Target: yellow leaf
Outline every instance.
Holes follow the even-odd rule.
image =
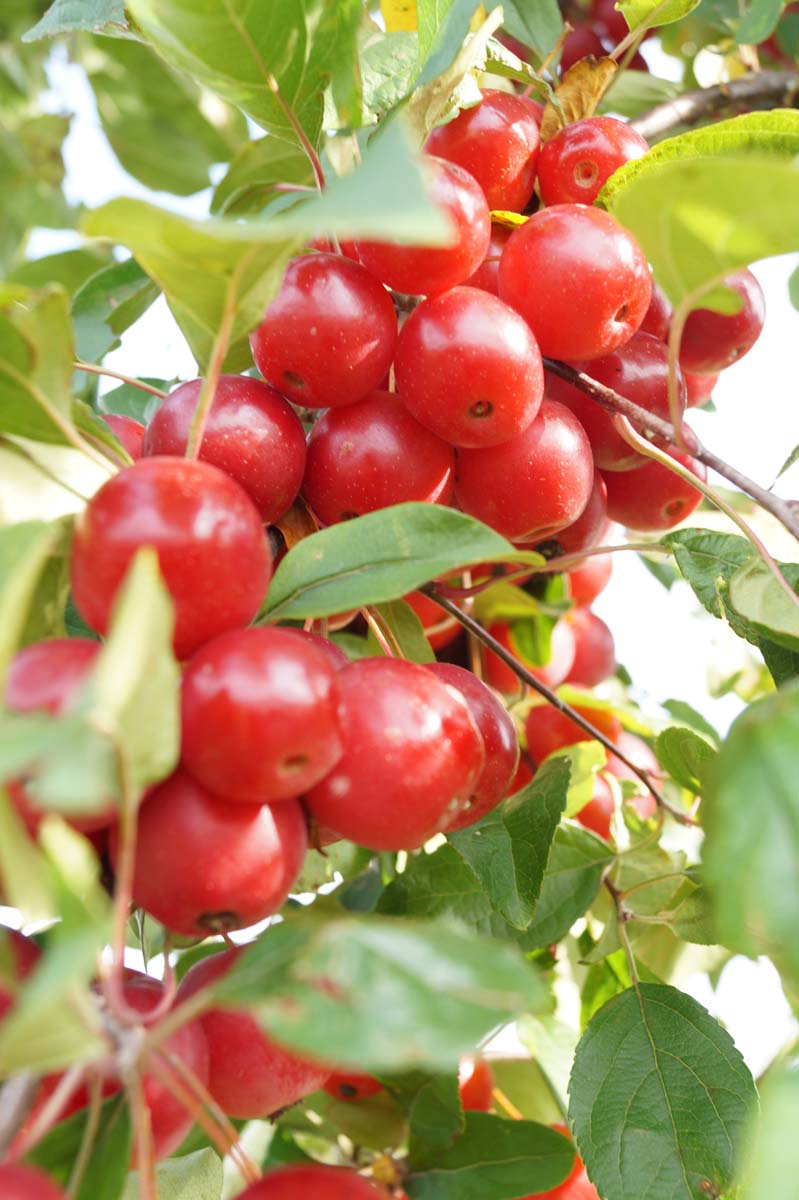
[[[490,214],[492,223],[511,228],[524,224],[530,217],[516,212],[501,210],[493,210]]]
[[[387,32],[412,31],[417,30],[417,11],[416,0],[381,0],[381,11]]]
[[[594,115],[617,70],[617,63],[607,56],[598,60],[590,54],[576,63],[566,72],[555,93],[562,112],[551,102],[546,105],[541,127],[541,141],[545,142],[551,139],[565,126]]]

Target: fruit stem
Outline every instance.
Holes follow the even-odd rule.
[[[158,1191],[152,1130],[151,1115],[145,1099],[140,1076],[137,1068],[133,1067],[127,1075],[125,1086],[133,1120],[134,1140],[138,1174],[139,1190],[139,1200],[158,1200]]]
[[[128,375],[117,372],[104,366],[95,365],[76,360],[72,365],[75,370],[112,378],[162,399],[167,396],[167,392]]]
[[[66,1200],[75,1200],[78,1194],[95,1143],[100,1122],[102,1102],[102,1086],[100,1076],[96,1074],[91,1079],[89,1090],[89,1102],[86,1123],[80,1145],[70,1177],[66,1192]]]
[[[75,1064],[64,1073],[51,1095],[36,1115],[30,1127],[23,1136],[19,1145],[15,1147],[16,1156],[21,1158],[28,1153],[59,1119],[63,1110],[84,1078],[85,1064]]]
[[[546,369],[592,398],[605,410],[625,416],[634,428],[676,447],[674,428],[667,422],[655,416],[618,393],[592,379],[585,373],[563,362],[545,357],[543,361]],[[715,471],[757,502],[764,509],[770,513],[799,541],[799,516],[787,502],[775,496],[709,450],[697,439],[694,445],[692,437],[691,456]]]
[[[625,441],[645,456],[655,461],[688,482],[729,518],[743,533],[774,578],[795,606],[799,607],[799,597],[781,571],[777,563],[753,529],[714,489],[700,479],[689,469],[680,464],[667,453],[658,449],[637,434],[625,417],[617,415],[613,419],[614,426]]]
[[[525,683],[544,698],[550,704],[595,740],[599,741],[607,751],[619,758],[642,782],[660,807],[680,823],[686,825],[698,825],[697,821],[685,812],[673,807],[652,783],[648,773],[633,762],[599,729],[593,725],[528,670],[495,638],[476,621],[445,596],[441,595],[432,583],[418,589],[453,616],[490,649]]]
[[[509,1099],[501,1089],[495,1086],[492,1091],[493,1100],[514,1120],[520,1120],[524,1119],[521,1112]]]
[[[386,626],[379,621],[373,609],[364,606],[360,611],[385,657],[402,657],[401,648]]]
[[[113,916],[110,963],[101,962],[100,972],[103,994],[113,1017],[122,1025],[139,1024],[139,1015],[127,1005],[124,997],[123,982],[127,925],[131,907],[137,843],[137,799],[131,777],[126,752],[117,744],[117,759],[121,793],[119,819],[119,852],[114,891]]]
[[[236,297],[244,265],[249,257],[245,256],[237,266],[230,278],[226,292],[222,318],[213,345],[207,371],[204,377],[192,417],[185,455],[186,459],[198,459],[207,421],[215,396],[218,381],[227,351],[235,316]]]

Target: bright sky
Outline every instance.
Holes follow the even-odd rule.
[[[613,582],[594,607],[613,629],[619,658],[636,680],[636,695],[645,709],[673,696],[688,700],[724,731],[742,706],[735,696],[712,700],[707,693],[708,672],[714,661],[729,673],[743,646],[723,625],[702,613],[687,585],[678,583],[668,594],[650,575],[633,554],[616,555]],[[758,264],[755,270],[767,296],[767,320],[764,332],[754,351],[724,374],[715,394],[718,413],[694,413],[690,420],[700,436],[714,451],[764,485],[770,484],[791,449],[799,443],[799,397],[797,393],[796,350],[799,316],[788,301],[786,281],[796,262],[794,256]],[[182,200],[148,191],[121,169],[101,131],[91,92],[80,68],[68,64],[62,50],[55,48],[50,76],[49,108],[75,114],[65,149],[68,200],[92,208],[118,195],[141,196],[199,218],[207,213],[209,192]],[[755,1073],[761,1071],[781,1045],[799,1033],[771,964],[738,959],[727,965],[714,995],[706,976],[692,976],[680,984],[726,1023]],[[134,376],[191,378],[196,372],[194,361],[164,302],[160,301],[124,336],[122,346],[106,359],[109,366]],[[35,231],[29,252],[35,257],[74,246],[78,239],[71,232]],[[774,490],[788,498],[799,495],[799,465],[781,479]],[[772,549],[797,557],[777,533]]]

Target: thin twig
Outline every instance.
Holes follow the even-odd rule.
[[[778,108],[795,108],[799,102],[799,73],[792,71],[764,70],[712,87],[690,91],[654,107],[631,121],[629,125],[650,142],[681,127],[696,125],[706,120],[747,111]]]
[[[112,378],[162,399],[166,398],[168,393],[139,379],[118,372],[109,368],[79,361],[72,363],[73,369],[89,373]]]
[[[35,1098],[39,1083],[38,1077],[31,1071],[23,1071],[13,1075],[4,1083],[0,1092],[0,1160],[4,1156],[27,1119]]]
[[[389,629],[380,620],[372,608],[364,607],[360,611],[379,646],[384,655],[388,657],[402,656],[401,648]]]
[[[134,1065],[126,1076],[125,1085],[133,1123],[135,1152],[139,1186],[139,1200],[158,1200],[158,1191],[151,1116],[145,1097],[138,1069]]]
[[[638,766],[617,747],[608,736],[595,726],[545,685],[510,653],[504,646],[476,621],[445,596],[441,595],[433,583],[418,589],[453,616],[490,649],[525,683],[592,738],[600,742],[610,754],[621,760],[642,782],[660,807],[681,824],[696,825],[696,821],[683,811],[673,807],[651,781],[648,772]]]
[[[63,1110],[84,1079],[85,1071],[85,1064],[75,1064],[64,1073],[46,1102],[36,1114],[31,1125],[24,1133],[21,1144],[15,1149],[20,1158],[34,1147],[37,1143],[59,1119]]]
[[[87,1119],[76,1158],[70,1176],[66,1192],[66,1200],[74,1200],[78,1193],[95,1144],[100,1123],[102,1103],[102,1080],[96,1072],[91,1079],[89,1089],[89,1101]]]
[[[218,381],[227,351],[235,317],[236,300],[243,266],[247,260],[245,256],[231,275],[226,292],[222,317],[218,331],[214,341],[207,371],[203,379],[190,425],[186,451],[186,458],[196,459],[199,455],[209,414],[215,397]]]
[[[558,360],[543,358],[547,370],[591,397],[605,410],[625,416],[632,426],[649,439],[655,438],[677,449],[674,429],[670,424],[639,406],[576,368]],[[799,540],[799,513],[787,502],[774,495],[706,448],[692,432],[690,452],[693,457],[721,475],[770,513],[795,537]]]

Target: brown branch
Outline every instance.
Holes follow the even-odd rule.
[[[749,111],[799,107],[799,74],[792,71],[764,70],[712,87],[690,91],[651,109],[630,122],[630,126],[650,142],[677,129],[724,117],[728,117]]]
[[[669,813],[679,824],[696,825],[697,821],[687,813],[673,807],[653,784],[647,771],[639,767],[614,744],[611,739],[545,685],[477,621],[446,597],[440,594],[433,583],[418,589],[457,619],[469,632],[491,650],[525,683],[539,694],[553,707],[589,735],[591,739],[599,741],[609,753],[616,756],[640,779],[662,810]]]
[[[635,428],[651,441],[655,438],[675,448],[675,431],[669,423],[650,413],[618,393],[592,379],[585,373],[565,363],[544,357],[546,369],[594,399],[605,410],[625,416]],[[762,508],[771,514],[799,541],[799,513],[790,503],[774,495],[709,450],[697,440],[689,446],[692,456],[715,471],[757,502]]]

